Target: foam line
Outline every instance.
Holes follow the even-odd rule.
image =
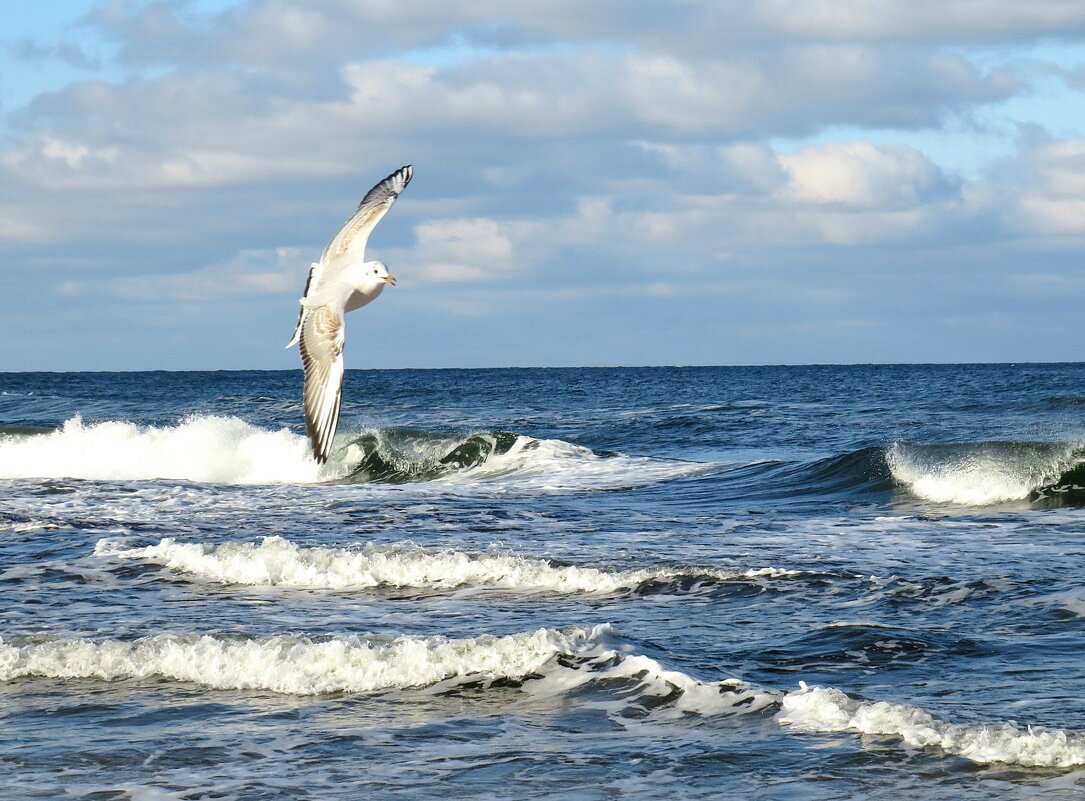
[[[940,721],[921,708],[899,703],[857,701],[836,688],[809,686],[800,682],[801,689],[783,697],[780,722],[796,731],[815,732],[851,731],[859,734],[893,736],[916,748],[936,747],[949,754],[958,755],[979,763],[1004,763],[1032,767],[1063,768],[1085,765],[1085,735],[1058,730],[1022,729],[1008,723],[985,726],[967,726]]]
[[[162,634],[130,641],[111,640],[61,639],[17,645],[0,640],[0,682],[33,676],[112,681],[126,679],[163,678],[193,683],[218,689],[265,690],[283,694],[306,695],[340,692],[367,693],[430,685],[455,677],[519,678],[534,673],[558,654],[575,653],[591,647],[598,630],[575,629],[565,632],[542,628],[532,633],[459,639],[402,636],[393,638],[341,637],[320,640],[291,636],[248,639]]]
[[[784,695],[731,678],[709,683],[668,668],[621,645],[611,647],[615,631],[606,625],[561,631],[548,629],[499,637],[487,635],[472,638],[347,636],[318,639],[296,636],[254,638],[161,634],[130,641],[63,638],[22,642],[0,640],[0,682],[39,677],[72,680],[121,681],[153,678],[186,682],[222,690],[256,690],[303,696],[332,693],[375,693],[412,688],[444,692],[469,681],[517,680],[527,697],[575,697],[627,720],[641,716],[665,720],[688,716],[725,717],[778,709],[777,722],[796,733],[843,732],[894,737],[915,748],[933,748],[980,763],[1002,763],[1038,768],[1070,768],[1085,764],[1085,735],[1060,730],[1022,729],[1012,723],[972,726],[942,722],[917,706],[879,701],[858,701],[836,688],[801,685],[799,690]],[[576,691],[589,686],[589,696]]]
[[[452,550],[428,551],[416,547],[360,548],[303,547],[275,535],[258,543],[233,542],[216,545],[178,542],[171,538],[162,539],[158,544],[134,549],[108,538],[97,542],[96,555],[158,563],[172,570],[231,585],[268,585],[297,588],[339,590],[385,586],[436,589],[470,586],[562,593],[608,593],[635,588],[649,581],[672,581],[684,578],[721,581],[792,576],[799,572],[770,567],[745,570],[702,568],[685,570],[647,569],[628,571],[607,571],[589,567],[554,565],[550,560],[498,554],[470,554]]]
[[[187,682],[223,690],[259,690],[296,695],[336,693],[374,693],[411,688],[444,692],[470,681],[519,680],[527,696],[539,698],[562,696],[576,688],[593,685],[598,704],[620,715],[634,708],[642,715],[665,719],[687,715],[739,715],[758,711],[778,702],[776,696],[736,680],[704,683],[679,672],[666,670],[647,657],[628,655],[606,645],[615,633],[608,625],[562,631],[542,629],[529,633],[456,639],[441,637],[337,637],[321,640],[292,636],[247,639],[163,634],[131,641],[62,639],[15,644],[0,640],[0,682],[33,677],[111,681],[156,678]]]

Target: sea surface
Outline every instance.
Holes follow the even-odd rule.
[[[331,459],[320,468],[309,457],[300,412],[300,372],[0,373],[0,798],[7,799],[512,799],[1085,799],[1085,364],[1014,365],[347,371],[341,424]]]

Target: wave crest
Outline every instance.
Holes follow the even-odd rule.
[[[101,539],[96,546],[95,554],[123,559],[137,559],[226,584],[241,585],[270,585],[294,588],[342,590],[381,587],[401,587],[444,590],[462,587],[483,587],[561,593],[607,593],[636,588],[651,583],[685,580],[722,581],[796,576],[799,572],[770,567],[744,570],[701,568],[684,570],[659,568],[624,571],[608,571],[590,567],[555,564],[550,560],[498,554],[470,554],[452,550],[434,552],[407,546],[351,548],[302,547],[276,535],[257,543],[237,542],[218,544],[182,543],[167,537],[155,545],[131,549],[114,540]]]
[[[276,431],[261,429],[235,417],[195,416],[171,426],[143,426],[121,421],[86,423],[78,416],[65,422],[61,428],[47,433],[0,432],[0,478],[68,478],[98,480],[183,480],[229,484],[334,483],[482,482],[505,481],[528,490],[566,492],[609,490],[642,485],[699,472],[711,466],[671,460],[598,454],[589,449],[559,440],[539,440],[507,432],[483,432],[470,435],[397,429],[371,430],[360,435],[340,434],[328,464],[320,467],[311,457],[307,439],[284,428]]]
[[[977,762],[1064,769],[1085,765],[1085,733],[1020,727],[1013,724],[965,725],[943,722],[919,707],[899,703],[855,700],[837,688],[801,685],[799,690],[785,694],[733,679],[703,681],[632,652],[608,624],[592,628],[546,629],[503,636],[486,635],[456,639],[439,636],[345,636],[316,639],[296,635],[255,638],[162,634],[129,641],[76,638],[0,640],[0,683],[36,677],[70,680],[122,681],[153,678],[184,682],[222,690],[252,690],[304,696],[335,693],[369,694],[414,689],[433,694],[451,694],[498,684],[519,687],[526,697],[584,699],[617,720],[683,718],[690,715],[718,718],[777,710],[776,721],[796,733],[844,732],[895,737],[914,748],[933,748]]]
[[[410,429],[386,429],[366,432],[349,443],[339,460],[350,466],[348,474],[340,480],[350,483],[369,482],[402,483],[435,479],[457,471],[480,467],[490,458],[537,447],[538,441],[509,432],[498,431],[473,434],[465,437],[444,435]]]
[[[1058,730],[1022,729],[1007,723],[985,726],[969,726],[942,722],[918,707],[898,703],[856,701],[836,688],[812,687],[800,683],[801,689],[784,696],[780,722],[798,731],[819,732],[849,731],[869,735],[886,735],[898,737],[908,745],[917,748],[936,747],[949,754],[962,756],[979,763],[1007,763],[1030,767],[1066,768],[1085,764],[1085,735]]]
[[[894,479],[920,497],[930,501],[968,505],[988,505],[1002,502],[1027,500],[1042,488],[1059,484],[1063,476],[1082,460],[1082,447],[1073,443],[996,442],[929,445],[895,443],[887,452],[887,460]]]
[[[99,480],[173,479],[234,484],[283,483],[307,483],[320,479],[319,466],[310,457],[305,439],[285,429],[271,431],[258,428],[234,417],[201,416],[189,418],[174,426],[140,426],[127,422],[84,423],[79,416],[66,421],[60,429],[40,435],[0,435],[0,478],[73,478]]]
[[[0,682],[30,677],[115,681],[158,677],[226,690],[261,690],[294,695],[341,693],[376,693],[414,688],[443,693],[501,682],[518,684],[527,695],[539,698],[559,697],[588,686],[601,697],[596,702],[620,717],[676,717],[691,713],[702,715],[732,715],[758,711],[776,703],[778,696],[734,679],[704,683],[682,673],[667,670],[647,657],[625,654],[607,645],[615,634],[609,625],[560,631],[549,629],[500,637],[485,635],[471,638],[350,636],[315,640],[294,635],[251,639],[163,634],[131,641],[73,638],[14,644],[0,640]]]
[[[363,693],[432,685],[453,677],[520,678],[534,673],[558,654],[573,653],[590,648],[598,631],[577,629],[565,632],[539,628],[536,632],[498,637],[486,635],[475,638],[451,639],[440,637],[335,637],[321,641],[293,636],[231,640],[220,636],[183,636],[164,634],[130,641],[77,639],[60,639],[16,645],[0,641],[0,681],[36,676],[66,679],[98,679],[108,681],[156,677],[188,682],[220,689],[247,690],[258,689],[287,694],[308,695],[341,692]]]

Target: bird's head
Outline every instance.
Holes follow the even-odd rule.
[[[396,280],[394,276],[390,274],[387,267],[383,262],[375,260],[364,263],[364,274],[366,278],[372,280],[373,283],[379,285],[386,283],[395,286]]]

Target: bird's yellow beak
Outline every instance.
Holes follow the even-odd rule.
[[[390,274],[383,279],[385,282],[394,286],[396,285],[396,280],[394,276]]]

